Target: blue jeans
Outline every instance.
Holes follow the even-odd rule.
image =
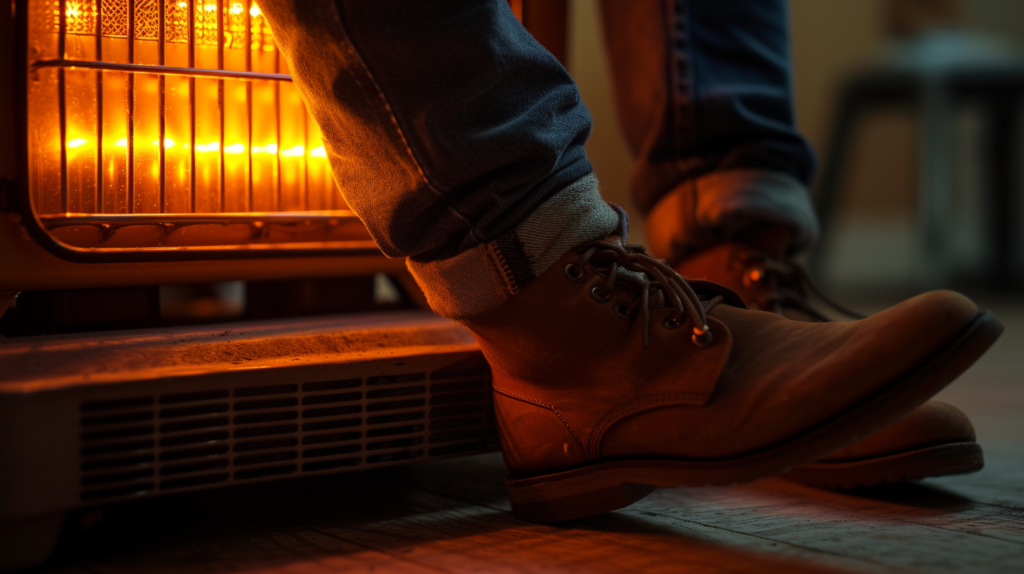
[[[504,236],[546,200],[592,172],[583,147],[592,121],[569,74],[520,25],[504,0],[405,2],[394,0],[261,0],[260,4],[310,110],[323,131],[330,160],[345,197],[385,253],[425,261],[447,258]],[[603,5],[621,119],[637,159],[631,188],[642,210],[671,230],[666,248],[677,254],[715,242],[753,222],[768,221],[793,227],[804,244],[813,237],[816,225],[805,188],[814,167],[813,152],[794,127],[785,4],[781,0],[607,1]]]
[[[648,218],[649,246],[655,255],[672,259],[712,245],[759,223],[785,225],[794,231],[793,252],[809,248],[817,234],[817,221],[807,189],[815,171],[815,156],[808,142],[795,127],[786,0],[646,0],[632,1],[603,0],[602,9],[606,39],[612,68],[620,122],[635,158],[631,184],[633,199]]]
[[[428,260],[447,258],[503,236],[544,201],[593,171],[583,147],[591,129],[591,118],[572,79],[556,59],[521,26],[504,0],[411,2],[395,0],[260,0],[260,9],[268,19],[277,43],[289,62],[296,85],[323,132],[325,147],[346,202],[360,216],[384,254]]]

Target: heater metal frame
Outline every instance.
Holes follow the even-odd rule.
[[[51,254],[66,261],[77,263],[140,263],[240,260],[284,258],[334,258],[341,256],[352,258],[385,260],[384,256],[368,234],[362,239],[347,241],[332,241],[327,245],[313,246],[301,243],[290,243],[180,248],[80,248],[60,242],[48,231],[35,207],[29,184],[28,117],[28,76],[31,71],[27,55],[29,35],[29,4],[34,0],[14,0],[12,4],[13,16],[13,34],[9,35],[13,66],[14,82],[9,82],[15,114],[15,135],[13,147],[17,172],[13,182],[13,200],[6,199],[7,211],[17,211],[21,216],[20,223],[35,242]],[[289,75],[237,71],[68,60],[61,58],[33,63],[34,68],[79,68],[136,73],[179,75],[225,79],[290,81]],[[349,219],[353,224],[359,221],[355,214],[303,215],[299,212],[289,212],[286,217],[294,220]],[[244,215],[240,217],[200,214],[199,219],[227,224],[245,222],[253,217]],[[62,151],[62,192],[66,192],[66,154]],[[61,39],[65,34],[65,13],[61,2]],[[270,212],[263,218],[273,222],[282,218]],[[174,219],[174,214],[154,214],[149,219],[167,215]],[[100,25],[97,21],[97,37],[101,34]],[[189,0],[190,12],[195,0]],[[66,149],[66,143],[62,141],[62,150]]]

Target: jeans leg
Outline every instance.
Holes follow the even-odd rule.
[[[647,215],[652,252],[663,257],[678,257],[727,238],[753,224],[765,222],[787,225],[794,230],[795,250],[806,248],[817,234],[817,223],[807,188],[816,165],[812,148],[795,128],[786,4],[784,0],[639,0],[627,2],[605,0],[602,7],[621,123],[636,159],[630,188],[636,202]]]
[[[388,256],[409,256],[422,261],[451,257],[505,235],[547,199],[593,172],[583,149],[592,121],[575,85],[558,61],[538,44],[519,23],[504,0],[405,2],[393,0],[260,0],[260,5],[290,66],[296,84],[322,131],[332,168],[349,205],[365,223],[376,242]]]
[[[521,290],[575,244],[609,235],[619,224],[619,214],[602,201],[583,146],[591,130],[591,118],[568,72],[517,21],[505,0],[407,2],[398,0],[260,0],[260,6],[290,67],[294,81],[321,130],[335,177],[346,199],[386,255],[408,257],[407,264],[436,313],[458,320],[484,312]]]

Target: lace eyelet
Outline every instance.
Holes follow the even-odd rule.
[[[694,327],[691,339],[694,345],[700,348],[705,348],[712,344],[713,340],[713,336],[709,326],[704,324],[703,328]]]
[[[582,281],[584,277],[583,270],[574,263],[569,263],[564,267],[563,272],[565,276],[569,281],[574,283]]]
[[[683,324],[675,317],[668,317],[663,321],[662,326],[666,329],[672,330],[678,328]]]
[[[631,319],[633,315],[629,306],[626,303],[620,302],[613,306],[613,310],[618,317],[625,320]]]
[[[602,293],[600,287],[595,286],[590,291],[592,298],[596,301],[600,303],[604,303],[608,302],[611,298],[613,294],[610,293],[606,295]]]
[[[764,278],[764,270],[759,267],[755,267],[748,270],[743,274],[742,281],[745,287],[751,288],[760,284]]]

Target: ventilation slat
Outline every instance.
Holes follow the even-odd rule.
[[[361,439],[363,435],[362,431],[352,431],[348,432],[311,435],[307,435],[302,438],[302,445],[308,445],[341,442],[347,442]]]
[[[112,458],[91,459],[82,462],[80,467],[83,472],[87,472],[102,471],[115,468],[137,466],[152,463],[156,457],[153,453],[126,456],[120,456]]]
[[[233,395],[236,397],[246,397],[272,395],[291,394],[295,394],[298,390],[298,385],[279,385],[248,387],[244,387],[235,389]]]
[[[148,396],[138,397],[100,401],[95,401],[85,402],[81,404],[80,409],[83,412],[112,411],[117,410],[133,409],[154,404],[153,397]]]
[[[118,426],[152,420],[154,417],[154,413],[151,409],[146,411],[132,412],[83,417],[79,423],[84,427],[101,427]]]
[[[187,445],[206,444],[229,439],[229,432],[226,430],[215,431],[162,438],[160,441],[160,447],[169,447]]]
[[[219,402],[192,406],[162,409],[160,412],[160,418],[165,419],[194,417],[225,413],[230,410],[230,405],[225,402]]]
[[[246,480],[280,475],[293,474],[298,471],[298,465],[284,465],[242,470],[234,472],[233,477],[236,480]]]
[[[278,438],[236,442],[231,450],[236,453],[276,449],[292,448],[298,445],[299,441],[297,437]]]
[[[326,420],[311,422],[307,422],[302,425],[302,432],[313,432],[334,429],[356,427],[362,424],[362,418],[345,418],[341,419]]]
[[[82,403],[80,424],[82,447],[81,478],[83,500],[107,500],[156,492],[204,488],[223,483],[266,480],[287,476],[398,465],[429,458],[479,452],[496,446],[487,373],[472,369],[433,378],[425,372],[358,378],[276,384],[158,394],[153,396]]]
[[[344,406],[337,406],[325,408],[309,409],[304,409],[302,412],[302,418],[314,418],[340,416],[361,413],[363,409],[362,405],[348,405]]]
[[[362,391],[355,392],[326,394],[307,396],[302,399],[302,405],[313,405],[337,403],[343,403],[357,401],[362,398]]]
[[[246,425],[289,420],[294,420],[299,417],[299,413],[293,410],[288,410],[284,411],[278,411],[241,415],[236,415],[233,420],[235,425]]]
[[[126,438],[132,438],[146,435],[150,435],[154,433],[154,427],[151,425],[126,427],[105,430],[91,430],[81,433],[81,442],[88,443],[116,440],[122,440]]]
[[[171,423],[160,424],[159,429],[162,434],[170,434],[210,428],[225,427],[229,425],[230,421],[227,417],[204,417],[187,420],[178,421]]]
[[[352,388],[361,386],[363,380],[356,378],[343,380],[305,383],[302,387],[303,393],[312,393],[316,392]]]
[[[124,483],[137,483],[153,476],[155,472],[153,468],[140,468],[136,469],[126,470],[114,473],[90,475],[83,476],[80,481],[83,486],[91,486]]]
[[[197,461],[180,464],[166,465],[160,468],[160,476],[186,475],[206,472],[218,469],[227,468],[231,461],[226,458],[209,458],[211,459]]]
[[[160,454],[160,460],[164,462],[181,460],[193,458],[201,458],[219,455],[230,451],[230,446],[226,444],[215,444],[196,447],[188,447],[171,450],[163,450]]]
[[[227,481],[229,478],[229,473],[216,473],[212,474],[207,474],[189,477],[177,478],[169,480],[162,480],[159,487],[163,490],[170,490],[208,485],[214,484]]]
[[[371,386],[394,385],[426,380],[426,373],[412,373],[399,375],[370,377],[366,381],[366,385]]]
[[[303,450],[302,455],[303,458],[313,458],[333,456],[338,456],[360,452],[362,449],[362,445],[358,444],[352,445],[343,445],[318,448],[311,448]]]
[[[358,466],[363,460],[359,457],[345,458],[327,460],[322,460],[304,463],[302,466],[302,472],[317,472]]]
[[[293,460],[298,458],[298,453],[292,449],[287,451],[267,452],[236,456],[233,460],[234,467],[254,466]]]
[[[196,403],[226,399],[230,394],[227,389],[213,390],[162,395],[159,400],[159,404]]]

